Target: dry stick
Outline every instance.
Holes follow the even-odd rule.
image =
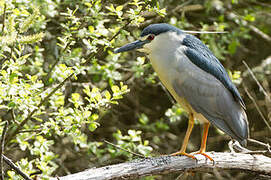
[[[271,37],[266,34],[259,29],[253,25],[249,25],[248,27],[255,33],[268,42],[271,43]]]
[[[117,148],[127,152],[134,155],[138,156],[142,158],[146,158],[146,156],[133,152],[129,150],[123,148],[110,142],[106,140],[104,140],[104,142],[113,146]]]
[[[3,163],[3,159],[2,155],[4,152],[4,147],[5,137],[8,127],[9,124],[8,121],[5,121],[4,129],[3,129],[1,138],[1,142],[0,155],[0,166],[1,180],[4,180]]]
[[[4,155],[2,155],[4,161],[13,169],[19,174],[26,180],[32,180],[28,175],[21,171],[19,167],[18,167],[13,163],[11,159],[8,158]]]
[[[271,153],[270,147],[269,144],[266,144],[262,142],[249,138],[248,137],[248,141],[253,143],[261,145],[262,146],[264,146],[268,149],[266,150],[259,150],[253,151],[243,147],[237,142],[235,141],[234,143],[231,139],[228,144],[231,151],[235,153],[234,149],[235,149],[242,153],[247,154],[257,154],[270,155]]]
[[[271,102],[270,97],[266,91],[257,79],[250,67],[249,67],[245,61],[242,61],[244,65],[245,65],[248,70],[248,71],[251,75],[252,77],[256,82],[259,87],[261,92],[263,92],[263,93],[267,98],[269,101],[270,102]]]
[[[257,103],[250,93],[249,93],[247,88],[243,83],[243,87],[245,91],[248,96],[252,101],[261,117],[262,118],[269,129],[271,132],[271,128],[269,124],[261,111]]]
[[[256,140],[254,139],[248,138],[248,142],[249,141],[253,143],[258,144],[262,146],[264,146],[269,150],[267,151],[271,152],[271,148],[270,145]]]

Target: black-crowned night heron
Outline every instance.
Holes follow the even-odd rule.
[[[187,131],[181,149],[172,155],[184,155],[195,158],[193,155],[185,152],[194,123],[194,118],[204,124],[204,129],[199,153],[212,160],[212,158],[205,154],[208,131],[210,123],[214,125],[237,141],[246,146],[249,132],[247,118],[245,111],[245,105],[236,87],[232,82],[223,66],[208,48],[199,39],[192,35],[184,33],[182,30],[168,24],[160,23],[162,24],[154,24],[150,25],[143,30],[140,36],[140,40],[128,44],[113,51],[116,53],[137,49],[142,52],[145,52],[149,58],[153,67],[163,84],[177,101],[189,114],[189,122]]]

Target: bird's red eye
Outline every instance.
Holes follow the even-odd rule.
[[[151,34],[146,38],[151,41],[155,38],[155,35],[154,34]]]

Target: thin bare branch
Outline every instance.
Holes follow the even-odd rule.
[[[13,163],[11,159],[8,158],[2,154],[3,160],[13,169],[26,180],[32,180],[28,175],[20,170],[21,169],[14,164],[16,163]]]
[[[7,122],[9,121],[5,121],[5,123],[2,133],[1,140],[0,144],[1,142],[0,155],[0,166],[1,180],[4,180],[3,163],[3,159],[2,155],[4,152],[4,146],[5,138],[9,123]]]
[[[45,82],[48,81],[51,76],[51,74],[53,70],[60,60],[60,58],[57,58],[54,63],[50,68],[45,79]],[[60,55],[61,55],[66,51],[68,47],[71,43],[72,42],[70,39],[69,41],[61,51]]]
[[[248,141],[262,146],[266,147],[269,152],[271,152],[271,148],[270,145],[256,140],[254,139],[248,138]]]
[[[256,101],[249,92],[246,86],[243,84],[243,87],[246,93],[251,100],[255,106],[258,112],[263,120],[270,131],[271,131],[271,128],[267,120],[261,111]]]
[[[142,158],[146,158],[146,156],[133,152],[129,150],[123,148],[110,142],[106,140],[104,140],[104,142],[113,146],[116,148],[120,149],[129,153],[137,156]]]
[[[267,98],[269,102],[271,102],[270,97],[266,91],[257,79],[250,67],[249,67],[245,61],[242,61],[244,65],[245,65],[248,70],[248,71],[251,75],[252,77],[255,81],[259,87],[259,89]]]
[[[249,27],[252,31],[263,39],[270,43],[271,43],[271,37],[269,36],[265,33],[253,25],[249,25]]]

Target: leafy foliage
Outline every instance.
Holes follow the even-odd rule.
[[[44,179],[80,171],[88,167],[105,165],[135,158],[132,154],[105,143],[103,140],[111,141],[120,147],[147,156],[175,152],[179,147],[180,137],[185,132],[186,124],[186,112],[178,105],[173,105],[162,88],[146,57],[138,53],[113,54],[113,49],[137,38],[142,28],[152,23],[163,22],[170,23],[182,29],[190,30],[229,31],[225,34],[203,34],[198,37],[207,44],[214,53],[229,69],[229,73],[236,84],[242,84],[240,61],[246,58],[254,65],[258,64],[254,59],[261,60],[268,51],[266,47],[259,48],[259,53],[251,55],[254,47],[263,42],[253,39],[250,26],[257,25],[264,34],[270,34],[270,25],[264,19],[270,17],[270,6],[265,6],[263,2],[241,0],[243,1],[217,1],[210,0],[203,2],[195,0],[189,1],[152,1],[146,0],[114,1],[86,0],[73,2],[68,0],[60,1],[43,0],[30,2],[25,0],[6,1],[0,0],[0,12],[1,16],[0,37],[0,133],[2,133],[5,120],[9,122],[4,154],[11,157],[24,173]],[[5,179],[21,179],[12,169],[5,167]],[[188,150],[197,150],[200,136],[195,134],[196,140],[192,139]],[[218,145],[214,150],[224,150],[224,146]],[[255,126],[255,131],[264,127]],[[218,136],[217,130],[211,133]],[[252,42],[256,45],[245,45]],[[145,179],[154,179],[153,176]]]

